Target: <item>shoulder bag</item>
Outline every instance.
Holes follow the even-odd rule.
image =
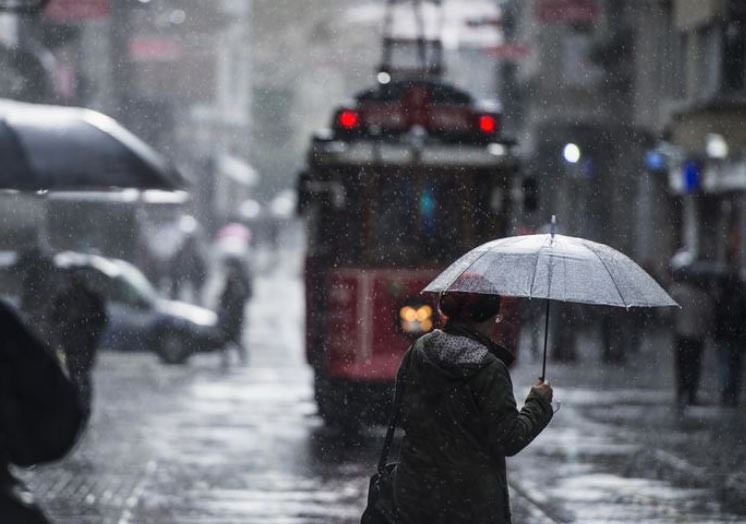
[[[406,380],[408,364],[404,364],[397,380],[392,413],[385,438],[383,448],[378,463],[376,473],[370,477],[367,505],[362,515],[361,524],[394,524],[398,522],[398,515],[394,499],[394,482],[396,474],[397,462],[387,463],[388,458],[399,416],[403,392],[406,385]]]

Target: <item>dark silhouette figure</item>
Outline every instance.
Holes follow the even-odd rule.
[[[174,256],[171,266],[172,270],[170,285],[170,296],[173,298],[180,298],[182,291],[186,290],[191,296],[193,302],[199,301],[201,293],[207,274],[207,267],[196,236],[192,235],[186,237],[180,248]]]
[[[74,385],[65,374],[51,350],[29,331],[7,305],[0,302],[0,412],[0,495],[0,523],[39,524],[48,522],[42,511],[33,501],[31,495],[25,487],[10,471],[10,465],[25,467],[61,459],[74,444],[84,424],[84,415]]]
[[[27,321],[27,326],[47,344],[53,345],[52,335],[50,331],[50,300],[54,293],[57,286],[57,271],[52,256],[46,250],[37,246],[33,246],[20,253],[16,265],[16,269],[21,275],[22,286],[20,292],[20,308]]]
[[[727,274],[721,279],[718,289],[715,310],[714,338],[718,349],[718,361],[720,384],[721,404],[728,407],[737,406],[740,395],[744,345],[746,341],[746,288],[735,268],[731,268]]]
[[[53,300],[51,318],[57,340],[62,350],[69,375],[78,390],[81,403],[84,409],[86,418],[90,417],[92,396],[91,374],[94,364],[99,341],[107,322],[107,313],[103,298],[89,287],[85,280],[78,275],[72,274],[67,284]]]
[[[242,339],[244,331],[245,311],[246,302],[253,296],[253,285],[250,273],[243,261],[232,256],[225,261],[225,280],[219,303],[219,327],[222,334],[224,363],[227,363],[227,351],[229,345],[233,345],[238,351],[239,358],[242,364],[248,364],[248,350]]]
[[[682,308],[674,310],[674,367],[676,379],[676,394],[677,404],[680,408],[697,403],[697,395],[700,379],[703,347],[707,336],[712,326],[714,307],[712,298],[706,291],[692,282],[683,268],[673,273],[673,282],[669,290],[669,294]]]
[[[631,341],[628,337],[632,327],[630,324],[633,319],[629,316],[629,312],[621,308],[617,308],[609,306],[602,306],[598,308],[600,316],[602,353],[601,358],[603,363],[621,365],[626,361],[627,355],[627,349],[629,348]]]
[[[550,357],[553,361],[560,362],[575,362],[577,359],[577,342],[578,332],[577,328],[580,311],[576,304],[561,302],[552,302],[550,309],[550,328],[552,342],[550,352]],[[545,313],[539,317],[539,325],[544,328]],[[545,305],[544,300],[541,305]]]

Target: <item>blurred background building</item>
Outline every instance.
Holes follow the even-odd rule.
[[[672,254],[684,248],[697,257],[722,262],[743,260],[746,244],[743,194],[746,184],[744,115],[746,96],[746,8],[737,0],[445,0],[442,27],[447,78],[481,98],[492,99],[502,106],[504,129],[520,146],[525,167],[511,194],[518,203],[513,229],[522,232],[539,229],[556,213],[564,232],[600,240],[628,253],[654,273],[664,276]],[[313,130],[326,126],[333,108],[372,83],[380,60],[384,0],[313,0],[300,9],[294,0],[51,0],[37,14],[0,13],[0,96],[21,100],[87,106],[113,116],[181,166],[193,182],[189,210],[210,232],[226,221],[257,216],[288,205],[270,205],[274,197],[286,200],[304,160],[306,141]]]

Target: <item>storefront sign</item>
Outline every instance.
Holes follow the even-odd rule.
[[[43,18],[46,20],[59,23],[72,23],[91,20],[107,18],[110,14],[110,6],[108,0],[50,0],[43,13]]]
[[[688,194],[700,191],[712,194],[733,191],[746,191],[746,161],[733,159],[721,161],[708,161],[701,165],[691,161],[672,166],[669,172],[669,190],[675,194]]]
[[[183,57],[184,53],[184,46],[181,40],[175,37],[155,35],[141,35],[132,38],[129,44],[130,57],[137,62],[153,62],[157,61],[164,62],[175,61]]]
[[[599,15],[599,9],[596,0],[539,0],[536,6],[535,13],[536,18],[539,22],[546,23],[592,23],[596,21]]]
[[[713,162],[707,165],[704,170],[702,185],[704,190],[711,193],[730,191],[746,191],[746,162],[742,161],[732,161]]]
[[[485,49],[487,53],[494,56],[499,59],[504,60],[519,60],[527,58],[531,54],[532,50],[530,46],[524,43],[516,42],[508,42]]]

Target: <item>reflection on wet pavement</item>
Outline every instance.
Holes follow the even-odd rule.
[[[61,463],[23,474],[57,523],[166,524],[218,523],[357,524],[365,501],[369,475],[373,472],[385,431],[382,426],[343,436],[322,426],[312,398],[312,375],[302,359],[302,291],[300,279],[280,273],[259,278],[249,324],[251,366],[222,369],[219,355],[200,355],[187,366],[161,366],[153,355],[103,352],[97,369],[95,409],[91,427],[73,454]],[[524,524],[569,523],[717,523],[746,521],[721,503],[731,491],[739,502],[738,471],[728,470],[728,461],[743,465],[743,419],[725,416],[712,406],[696,407],[683,418],[670,409],[670,390],[645,386],[658,378],[644,367],[633,369],[639,382],[632,383],[617,373],[608,381],[600,369],[584,369],[581,381],[578,368],[554,366],[550,375],[562,406],[551,425],[529,448],[507,461],[515,522]],[[514,370],[517,400],[522,401],[537,370],[527,357]]]

